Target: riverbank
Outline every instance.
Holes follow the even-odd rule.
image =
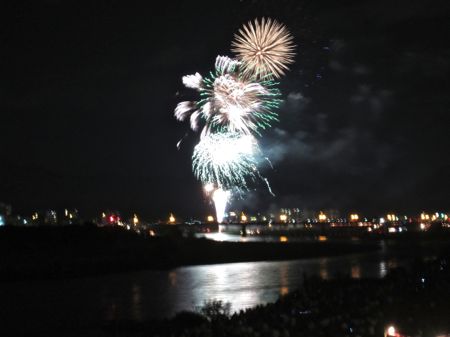
[[[81,226],[65,227],[19,228],[1,228],[0,233],[0,280],[7,281],[53,278],[64,278],[88,276],[148,269],[166,269],[184,265],[211,264],[233,262],[286,260],[370,252],[379,249],[379,243],[353,242],[349,241],[301,242],[249,242],[245,243],[227,242],[216,242],[204,239],[183,238],[175,236],[146,238],[121,228],[104,228]]]
[[[252,308],[232,314],[225,302],[209,302],[197,312],[181,312],[172,319],[148,321],[139,323],[120,321],[110,322],[103,330],[104,336],[218,336],[279,337],[302,336],[318,337],[333,336],[383,336],[390,326],[396,330],[396,336],[432,337],[447,336],[450,332],[450,271],[448,258],[440,258],[432,262],[424,263],[417,261],[410,271],[396,269],[382,279],[363,279],[359,280],[343,278],[327,281],[314,278],[306,278],[301,289],[281,297],[277,302]]]

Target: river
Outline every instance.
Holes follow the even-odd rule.
[[[326,280],[339,274],[357,278],[373,277],[378,278],[383,277],[391,268],[408,265],[412,258],[382,250],[374,253],[325,258],[269,262],[251,262],[181,267],[165,271],[144,271],[65,280],[33,281],[1,284],[0,294],[2,303],[0,313],[3,323],[3,328],[12,328],[27,331],[44,331],[50,328],[67,330],[97,326],[102,322],[116,320],[128,320],[141,321],[153,318],[169,317],[182,310],[195,310],[206,301],[214,299],[230,303],[235,311],[260,304],[276,301],[279,296],[294,290],[300,286],[305,275],[316,276]],[[16,324],[26,317],[26,325]]]

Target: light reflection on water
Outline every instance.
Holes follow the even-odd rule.
[[[340,275],[354,278],[383,277],[390,268],[407,264],[407,260],[401,260],[378,253],[330,258],[320,258],[304,260],[236,263],[182,267],[167,271],[147,271],[59,281],[37,281],[1,284],[0,296],[7,305],[0,309],[0,314],[5,322],[14,322],[23,317],[28,317],[27,328],[47,327],[56,323],[64,327],[73,324],[90,326],[105,320],[123,319],[140,321],[151,318],[171,316],[182,310],[194,310],[209,300],[214,299],[230,302],[234,311],[264,303],[276,301],[280,295],[284,295],[298,288],[307,274],[326,279]]]

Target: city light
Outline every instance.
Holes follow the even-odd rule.
[[[353,221],[358,221],[359,219],[359,218],[358,214],[351,214],[350,216],[350,220]]]
[[[136,214],[134,214],[133,219],[133,224],[136,225],[139,223],[139,220]]]
[[[423,220],[429,220],[430,218],[430,216],[424,212],[422,212],[420,216],[420,219]]]
[[[389,336],[396,336],[396,330],[394,326],[389,326],[386,330],[386,335]]]
[[[287,220],[287,215],[285,214],[281,214],[280,217],[279,216],[281,222],[286,222]]]
[[[327,220],[327,219],[326,215],[322,212],[320,212],[318,217],[319,219],[319,221],[323,222]]]
[[[396,221],[400,220],[399,219],[398,216],[397,216],[394,214],[387,214],[387,217],[388,221],[393,221],[391,222]]]
[[[207,218],[208,223],[209,222],[213,222],[214,221],[214,217],[211,215],[210,214]]]
[[[247,217],[243,212],[241,215],[241,222],[247,222]]]
[[[171,213],[169,217],[169,222],[170,224],[174,224],[176,220],[173,214]]]

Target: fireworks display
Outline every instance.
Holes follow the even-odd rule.
[[[206,136],[211,132],[222,131],[241,132],[245,134],[258,133],[258,129],[264,129],[270,126],[271,122],[277,120],[277,113],[273,111],[278,107],[281,101],[279,89],[275,87],[276,83],[268,79],[250,79],[242,75],[240,62],[223,56],[218,56],[215,65],[215,71],[204,78],[198,73],[194,75],[183,76],[183,82],[186,87],[198,90],[200,94],[200,100],[196,102],[190,101],[179,102],[175,110],[175,115],[178,120],[182,121],[190,117],[191,128],[196,132],[203,121],[204,125],[201,135]]]
[[[287,65],[293,62],[294,52],[292,37],[284,26],[273,20],[263,18],[261,22],[255,19],[254,24],[250,22],[240,30],[232,44],[233,50],[237,55],[237,60],[222,55],[216,58],[214,70],[204,77],[198,73],[181,78],[185,87],[199,91],[199,100],[180,102],[176,107],[174,113],[177,120],[182,121],[189,119],[191,129],[197,131],[201,130],[200,142],[195,146],[192,158],[192,165],[195,176],[203,183],[205,190],[215,203],[217,222],[221,222],[224,216],[228,199],[234,191],[241,195],[250,188],[249,186],[259,180],[265,182],[272,194],[267,179],[260,175],[258,165],[263,157],[255,136],[261,136],[260,130],[269,128],[273,122],[278,120],[277,109],[281,102],[280,98],[281,94],[274,79],[280,77],[287,69]]]
[[[225,214],[226,206],[230,193],[229,191],[225,191],[221,189],[218,189],[213,192],[212,199],[214,201],[216,212],[216,218],[218,223],[222,223]]]
[[[195,146],[192,160],[194,175],[206,186],[212,184],[226,190],[230,190],[236,188],[242,190],[246,190],[249,182],[257,180],[259,176],[257,168],[260,151],[255,138],[250,135],[243,135],[239,133],[229,132],[210,133],[211,134],[202,138],[199,143]]]
[[[232,46],[232,51],[236,53],[238,57],[243,63],[243,71],[245,75],[252,76],[263,77],[271,75],[278,79],[288,69],[287,65],[291,64],[295,55],[294,50],[295,46],[292,37],[285,26],[274,20],[262,18],[262,21],[255,20],[243,26],[235,36]]]

